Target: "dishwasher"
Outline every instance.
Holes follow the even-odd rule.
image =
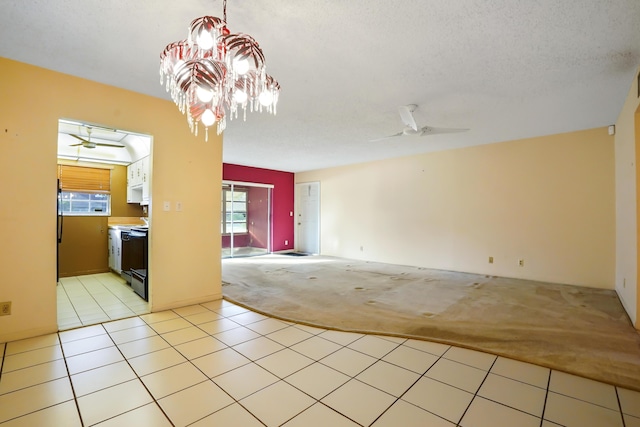
[[[121,252],[122,256],[121,265],[122,271],[121,275],[132,287],[135,292],[144,299],[148,301],[148,284],[146,270],[147,272],[148,242],[146,228],[131,228],[131,230],[122,232],[121,237],[122,247]]]
[[[131,275],[132,279],[131,286],[135,293],[137,294],[146,301],[148,301],[148,282],[147,269],[131,269]]]

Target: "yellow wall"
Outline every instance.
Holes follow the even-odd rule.
[[[120,165],[114,165],[111,174],[111,217],[135,217],[139,218],[145,216],[141,205],[127,203],[127,167]]]
[[[12,315],[0,317],[0,342],[56,331],[56,197],[55,186],[58,118],[68,118],[153,135],[152,149],[150,218],[151,223],[149,272],[152,311],[209,300],[221,297],[220,262],[219,208],[221,182],[222,138],[211,134],[208,142],[191,134],[184,118],[172,102],[151,97],[0,58],[0,183],[0,234],[3,238],[3,249],[0,264],[3,273],[0,285],[0,301],[12,301]],[[171,202],[171,211],[165,212],[162,208],[163,201]],[[174,211],[176,201],[182,201],[183,212]]]
[[[321,193],[321,254],[434,268],[531,279],[612,289],[614,285],[615,250],[614,151],[613,139],[604,127],[579,132],[451,150],[350,166],[296,174],[296,183],[319,181]],[[488,264],[488,256],[494,256],[494,264]],[[518,266],[518,259],[524,259],[524,267]]]
[[[636,238],[635,256],[636,266],[636,270],[635,281],[632,281],[630,284],[624,283],[631,291],[631,293],[635,293],[635,303],[634,310],[636,314],[634,322],[635,327],[640,330],[640,317],[637,310],[640,305],[640,292],[637,278],[640,274],[640,262],[638,262],[638,254],[640,254],[640,238],[638,235],[638,225],[640,222],[640,208],[638,205],[640,198],[640,176],[638,176],[636,167],[636,193],[635,197],[636,205],[636,218],[635,222],[636,232],[635,236]],[[635,154],[636,152],[635,166],[640,159],[640,101],[638,103],[639,95],[636,100],[637,105],[634,117],[635,136],[634,140]],[[637,86],[632,89],[636,89],[633,93],[637,93],[638,87]],[[626,231],[622,230],[623,234]]]
[[[104,216],[64,216],[62,241],[59,246],[59,277],[67,277],[108,272],[108,217]]]
[[[94,163],[86,163],[63,160],[58,160],[58,163],[84,165],[90,167],[107,167],[111,170],[110,174],[111,180],[111,217],[81,216],[65,216],[63,227],[63,238],[59,248],[59,277],[66,277],[105,272],[109,272],[107,243],[108,239],[108,218],[110,222],[115,217],[125,217],[129,220],[139,220],[143,215],[142,207],[138,204],[127,204],[127,167],[120,165],[102,165]]]
[[[638,316],[637,308],[640,304],[638,288],[638,241],[638,210],[637,203],[640,186],[637,174],[637,157],[640,153],[640,118],[638,112],[640,105],[638,94],[637,80],[633,79],[626,99],[616,123],[615,143],[616,165],[616,275],[615,285],[616,290],[626,310],[635,326],[640,329],[640,320]]]

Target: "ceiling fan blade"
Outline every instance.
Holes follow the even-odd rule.
[[[426,126],[425,126],[421,129],[421,133],[420,136],[425,136],[437,134],[466,132],[470,129],[462,128],[441,128]]]
[[[73,134],[68,134],[71,136],[83,142],[84,143],[90,144],[90,141],[87,140],[77,135]]]
[[[415,120],[412,113],[417,107],[414,103],[406,106],[402,106],[398,108],[399,113],[404,124],[409,127],[416,131],[418,130]]]
[[[100,146],[114,147],[119,148],[123,148],[126,146],[122,145],[115,144],[99,143],[94,143],[95,145]]]
[[[403,132],[400,132],[398,133],[380,138],[371,140],[368,141],[372,142],[376,142],[379,141],[396,137],[404,135],[403,134]]]
[[[77,143],[79,144],[73,144],[69,146],[71,147],[80,146],[84,144],[80,143]]]

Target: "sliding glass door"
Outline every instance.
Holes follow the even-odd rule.
[[[224,181],[222,187],[222,210],[221,223],[222,245],[222,257],[252,256],[265,254],[271,252],[271,195],[273,186],[269,185]]]

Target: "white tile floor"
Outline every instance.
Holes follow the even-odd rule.
[[[404,426],[518,426],[555,427],[559,426],[640,427],[640,393],[505,358],[431,342],[332,331],[279,321],[247,310],[222,300],[163,312],[148,314],[0,345],[2,369],[0,379],[0,426],[246,426]]]
[[[57,286],[57,306],[58,326],[59,330],[65,330],[133,316],[149,312],[149,304],[133,292],[132,288],[119,276],[113,273],[102,273],[89,275],[61,278]]]

